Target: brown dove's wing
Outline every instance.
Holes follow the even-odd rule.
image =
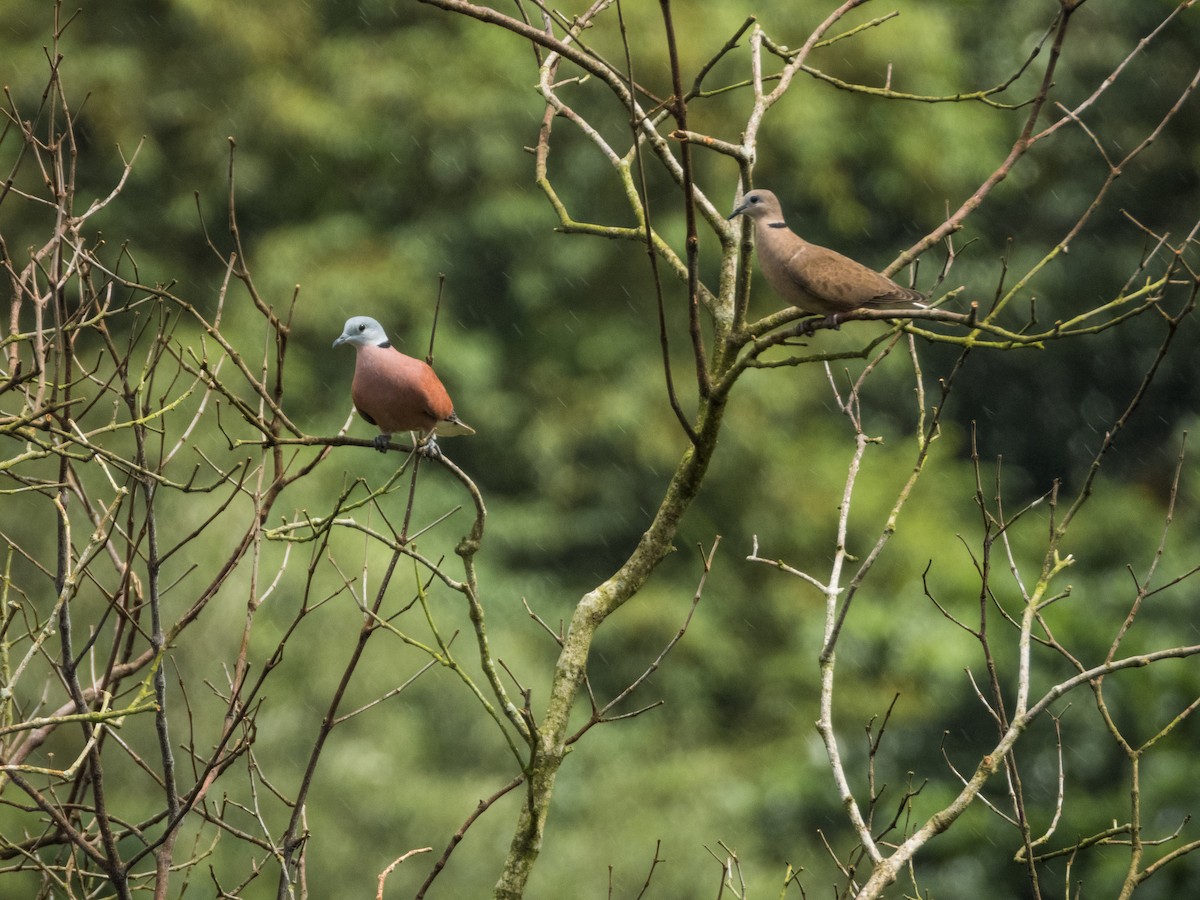
[[[830,277],[815,277],[809,269],[815,253],[830,252],[807,243],[785,227],[763,226],[761,222],[756,222],[757,250],[759,265],[763,275],[776,293],[788,303],[808,312],[827,314],[852,308],[837,306],[837,298],[829,295]]]
[[[879,308],[898,306],[912,306],[921,302],[925,297],[919,292],[902,287],[887,277],[835,251],[817,245],[807,244],[804,254],[806,264],[788,266],[788,274],[803,291],[818,302],[819,308],[809,310],[826,314],[844,312],[864,307]]]

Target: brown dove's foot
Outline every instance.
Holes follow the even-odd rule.
[[[819,326],[835,330],[839,330],[842,321],[841,314],[835,313],[824,317],[819,317],[815,316],[805,321],[802,328],[801,333],[804,336],[811,337]]]
[[[431,433],[424,441],[417,443],[416,448],[418,453],[427,458],[433,460],[440,459],[442,454],[435,435]]]
[[[386,453],[389,445],[391,434],[379,434],[374,437],[373,442],[374,448],[381,453]]]

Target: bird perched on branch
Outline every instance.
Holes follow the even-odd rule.
[[[392,433],[408,430],[419,434],[418,446],[425,445],[427,455],[438,455],[435,436],[473,435],[474,430],[458,418],[446,389],[429,364],[401,353],[393,347],[379,322],[367,316],[355,316],[346,322],[343,332],[333,343],[333,348],[346,343],[353,345],[357,351],[355,371],[351,391],[354,406],[363,418],[380,429],[381,434],[374,438],[374,447],[385,453]]]
[[[832,250],[806,242],[785,224],[779,199],[770,190],[756,189],[746,193],[729,218],[744,214],[754,223],[757,255],[762,273],[774,290],[787,302],[807,312],[824,315],[828,324],[836,328],[842,315],[860,308],[924,307],[925,294],[903,287],[884,275]]]

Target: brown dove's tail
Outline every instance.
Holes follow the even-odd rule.
[[[476,431],[460,419],[453,411],[447,418],[438,422],[435,428],[435,434],[440,437],[473,435]]]
[[[888,309],[895,308],[927,308],[928,295],[915,290],[898,286],[894,290],[876,297],[866,304],[868,307]]]

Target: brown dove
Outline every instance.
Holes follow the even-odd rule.
[[[924,307],[925,295],[900,285],[889,278],[835,251],[807,242],[785,225],[779,200],[770,190],[756,189],[744,195],[741,204],[728,216],[746,215],[754,222],[757,254],[762,273],[774,290],[789,303],[807,312],[825,315],[828,323],[836,328],[840,315],[862,308]]]
[[[392,433],[403,431],[415,432],[422,438],[428,455],[438,455],[435,436],[471,435],[475,431],[458,418],[446,389],[432,368],[425,362],[402,354],[392,346],[378,320],[365,316],[355,316],[347,321],[343,332],[333,343],[333,347],[348,343],[355,347],[357,354],[351,393],[354,406],[363,418],[380,429],[381,434],[374,438],[374,447],[385,453]]]

